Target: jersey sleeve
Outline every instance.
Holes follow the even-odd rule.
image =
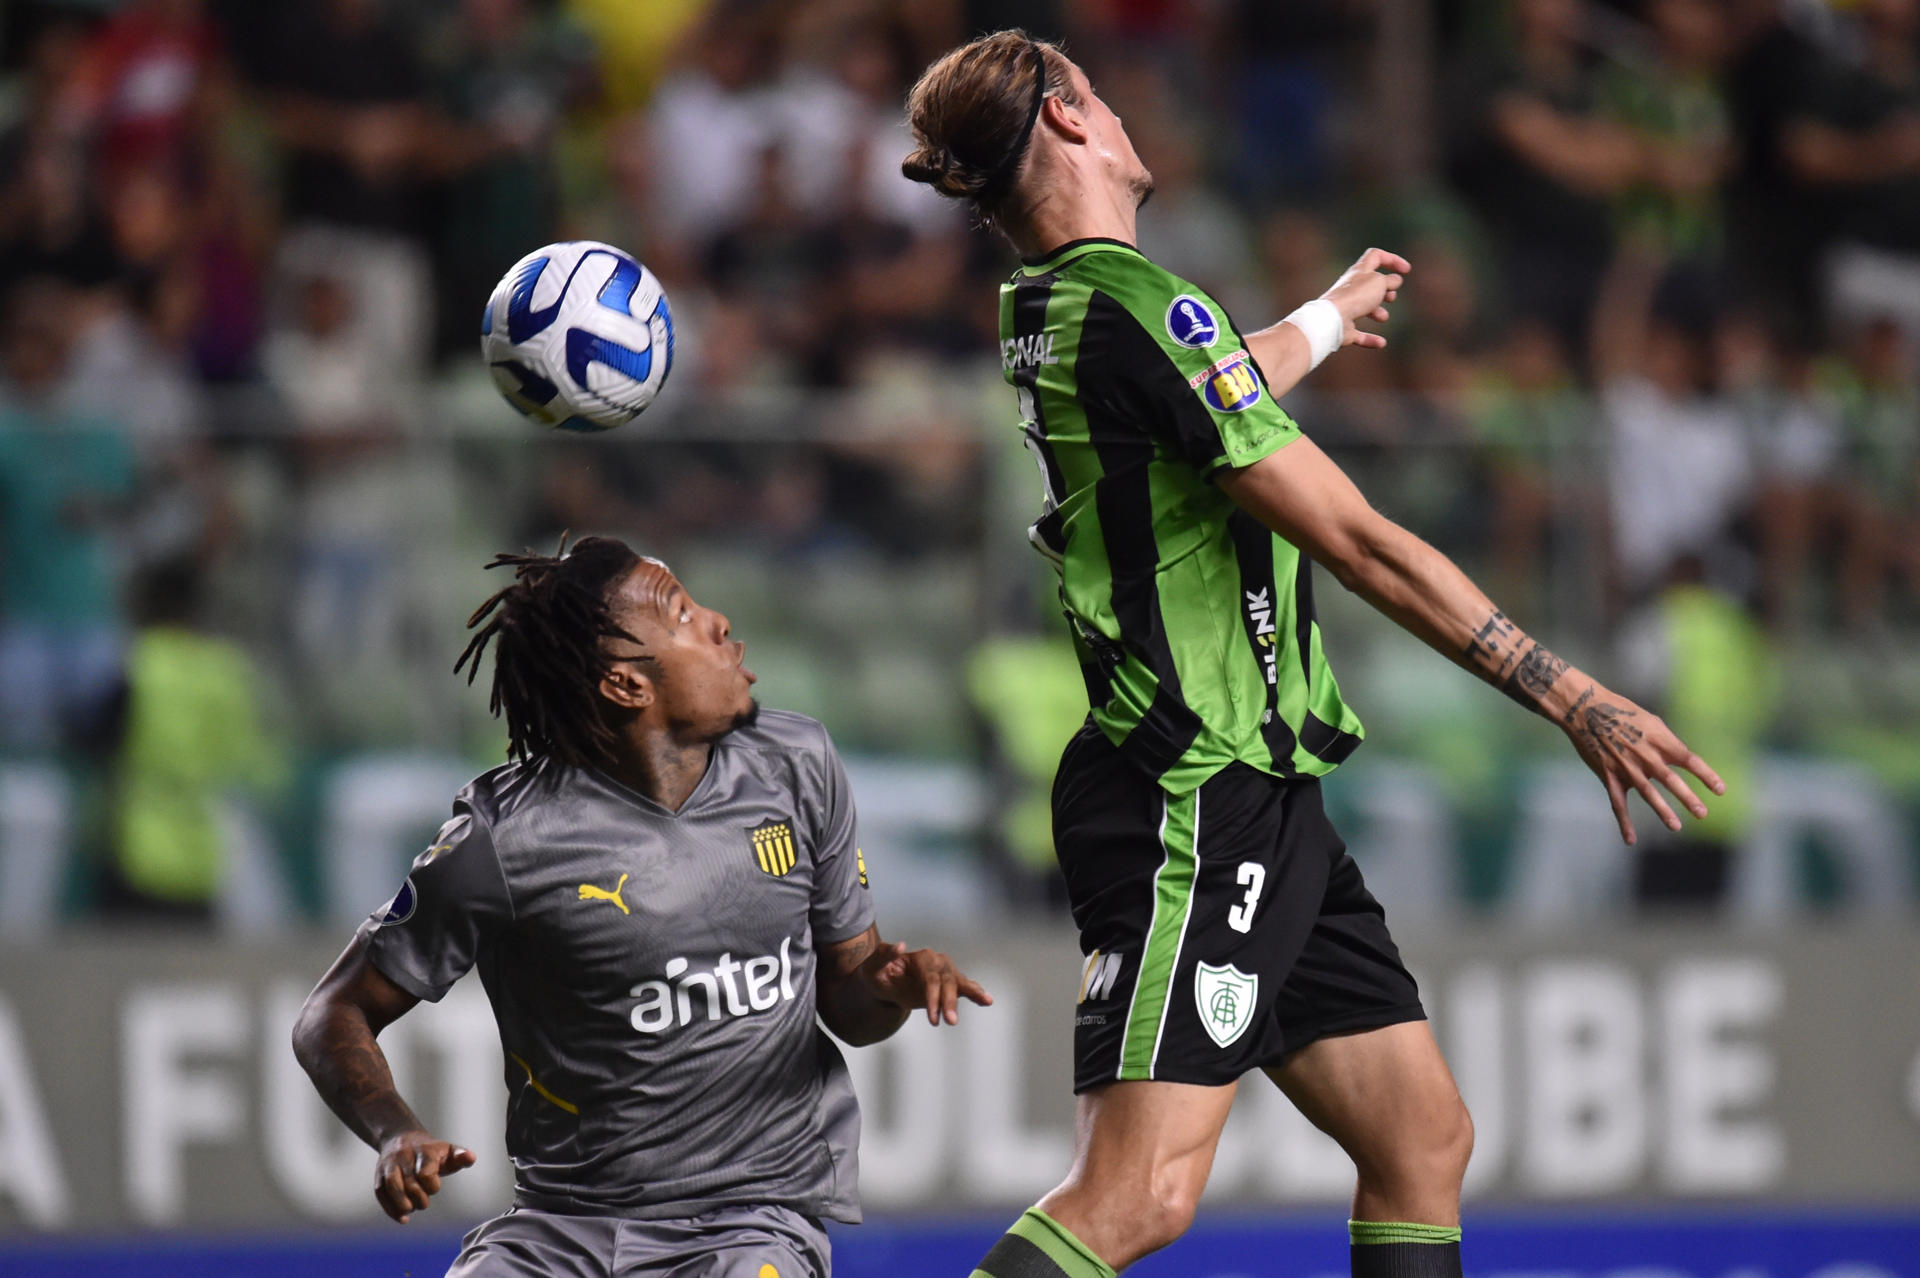
[[[875,920],[862,849],[858,846],[856,813],[851,790],[842,761],[823,729],[821,735],[820,782],[824,789],[810,809],[819,814],[819,828],[814,831],[815,865],[813,896],[810,909],[810,923],[816,945],[844,941],[867,930]]]
[[[442,826],[432,845],[415,859],[410,872],[392,901],[362,924],[372,965],[408,993],[435,1003],[471,968],[484,947],[513,919],[513,905],[488,824],[464,798],[455,802],[453,818]]]
[[[1088,308],[1088,335],[1105,335],[1105,359],[1090,369],[1128,415],[1143,418],[1151,431],[1196,470],[1210,477],[1222,469],[1248,466],[1300,437],[1299,427],[1274,399],[1257,364],[1222,307],[1197,290],[1184,290],[1180,280],[1152,267],[1152,273],[1119,295],[1095,292]],[[1083,369],[1089,344],[1083,336]]]

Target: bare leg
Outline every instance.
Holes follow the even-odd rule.
[[[1472,1140],[1470,1119],[1430,1031],[1422,1022],[1319,1041],[1267,1072],[1309,1119],[1333,1136],[1355,1161],[1358,1173],[1353,1215],[1359,1220],[1458,1226],[1459,1190]],[[1116,1272],[1177,1239],[1192,1223],[1236,1089],[1158,1082],[1127,1082],[1108,1085],[1079,1098],[1074,1162],[1066,1180],[1038,1203],[1038,1209]]]
[[[1460,1187],[1472,1145],[1472,1123],[1426,1022],[1410,1022],[1372,1031],[1320,1040],[1289,1057],[1281,1066],[1265,1071],[1310,1121],[1334,1138],[1355,1162],[1358,1176],[1352,1215],[1356,1220],[1413,1222],[1446,1227],[1458,1226]]]
[[[1119,1082],[1080,1096],[1077,1115],[1075,1161],[1065,1181],[1041,1200],[1039,1207],[1117,1271],[1175,1240],[1188,1228],[1211,1167],[1215,1150],[1236,1089],[1160,1082]]]

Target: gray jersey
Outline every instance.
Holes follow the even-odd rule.
[[[555,769],[542,776],[514,763],[481,775],[456,798],[453,814],[390,905],[363,925],[373,965],[410,994],[435,1001],[476,964],[498,1021],[510,1097],[506,1135],[521,1204],[551,1211],[666,1219],[728,1204],[780,1204],[810,1215],[855,1221],[859,1114],[843,1059],[815,1022],[816,946],[855,937],[874,922],[846,776],[823,727],[804,716],[770,710],[716,744],[709,770],[677,814],[594,771]]]

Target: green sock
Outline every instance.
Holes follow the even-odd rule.
[[[1349,1220],[1352,1278],[1461,1278],[1460,1229],[1408,1222],[1378,1222]]]
[[[1115,1278],[1115,1272],[1068,1231],[1036,1207],[1026,1211],[984,1257],[969,1278]]]

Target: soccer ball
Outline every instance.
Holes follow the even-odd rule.
[[[512,407],[541,425],[590,433],[630,422],[654,400],[672,367],[673,327],[669,304],[657,279],[639,261],[621,250],[593,240],[552,244],[527,255],[508,270],[491,295],[481,322],[481,349],[496,384]]]

